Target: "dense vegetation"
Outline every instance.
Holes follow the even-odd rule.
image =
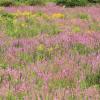
[[[99,5],[91,6],[86,6],[91,0],[0,0],[0,5],[4,7],[0,7],[0,100],[100,100],[100,9]],[[92,0],[91,2],[92,4],[99,3],[99,0]],[[59,5],[65,5],[67,7],[59,6]],[[81,7],[73,7],[75,6],[83,6]],[[58,5],[57,5],[53,2],[56,2]],[[33,6],[37,4],[39,6]],[[51,2],[53,3],[47,3]]]
[[[100,0],[0,0],[0,6],[6,6],[19,5],[43,5],[47,3],[48,2],[54,2],[58,4],[72,7],[73,6],[85,6],[89,4],[90,3],[100,3]]]

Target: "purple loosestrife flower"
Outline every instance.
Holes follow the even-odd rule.
[[[4,96],[5,97],[9,91],[9,83],[10,82],[4,81],[0,88],[0,96]]]
[[[24,82],[24,83],[17,84],[15,87],[15,93],[17,93],[24,92],[24,93],[28,91],[29,87],[27,83]]]
[[[84,35],[75,34],[73,38],[78,42],[83,44],[87,45],[87,46],[93,42],[92,38],[88,36]]]
[[[96,99],[94,100],[99,100],[99,91],[94,87],[90,87],[88,88],[84,91],[84,95],[87,99],[88,96],[89,100],[91,100],[91,98]]]
[[[22,72],[11,68],[7,68],[6,73],[11,76],[16,80],[20,78],[20,73]]]
[[[95,57],[94,56],[91,62],[92,66],[92,71],[94,72],[98,71],[99,68],[100,70],[99,64],[100,66],[100,54],[98,55]]]
[[[11,46],[15,46],[13,47],[19,46],[19,48],[23,48],[24,51],[28,52],[30,49],[30,51],[34,51],[34,49],[35,49],[38,44],[39,46],[39,41],[36,39],[32,38],[30,39],[22,39],[13,41],[13,45]],[[17,49],[17,48],[16,47],[16,49]]]
[[[2,46],[4,44],[2,40],[0,40],[0,46]]]

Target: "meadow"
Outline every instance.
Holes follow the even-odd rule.
[[[54,3],[49,3],[43,6],[35,5],[37,6],[24,6],[26,5],[16,6],[0,7],[0,100],[100,100],[100,6],[98,5],[82,7],[68,7],[59,6]]]

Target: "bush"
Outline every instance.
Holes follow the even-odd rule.
[[[19,5],[25,4],[26,6],[26,4],[29,5],[44,5],[45,4],[47,0],[0,0],[0,6],[6,6]]]
[[[88,4],[88,0],[57,0],[57,4],[61,4],[67,6],[84,6]]]
[[[100,0],[87,0],[91,3],[100,3]]]
[[[0,6],[9,6],[14,5],[14,0],[0,0]]]
[[[26,3],[30,5],[44,5],[45,4],[45,0],[26,0]]]

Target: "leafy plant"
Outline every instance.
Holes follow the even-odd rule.
[[[96,22],[92,23],[91,24],[89,27],[90,30],[96,31],[100,31],[100,24],[99,26],[100,23]]]
[[[38,89],[42,88],[43,84],[44,84],[44,82],[41,78],[37,78],[35,83],[37,88]]]
[[[46,1],[47,0],[26,0],[25,2],[30,5],[44,5]]]
[[[76,16],[79,17],[80,19],[84,19],[88,20],[89,19],[89,15],[85,13],[80,13]]]
[[[72,31],[76,33],[81,31],[80,27],[78,26],[73,26],[72,29]]]
[[[98,85],[100,88],[100,71],[98,71],[98,72],[94,74],[95,73],[88,74],[86,77],[86,81],[85,79],[86,83],[86,86],[89,87],[94,85]]]
[[[100,3],[100,0],[87,0],[91,3]]]
[[[0,0],[0,6],[10,6],[14,5],[14,0]]]
[[[16,98],[11,91],[9,91],[6,98],[8,100],[16,100]]]
[[[17,6],[22,5],[44,5],[48,2],[55,2],[55,0],[0,0],[0,6],[8,6],[19,5]]]
[[[92,52],[92,49],[88,47],[87,47],[84,45],[80,43],[77,43],[73,45],[72,50],[73,52],[78,53],[81,55],[86,55]]]
[[[26,53],[21,53],[20,55],[20,59],[28,63],[32,62],[33,61],[33,57],[30,55]]]
[[[71,6],[69,7],[73,6],[71,7],[76,6],[84,6],[88,4],[88,0],[57,0],[57,4],[61,4],[67,6]]]
[[[44,45],[40,44],[37,48],[33,55],[33,58],[35,62],[37,61],[41,61],[45,59],[50,58],[49,52],[47,51]]]
[[[49,83],[49,87],[51,90],[54,89],[69,88],[70,86],[70,88],[75,87],[75,85],[73,81],[65,79],[59,79],[57,80],[51,80]]]
[[[29,17],[28,19],[28,16],[25,20],[21,21],[17,20],[19,19],[13,18],[7,18],[5,22],[6,24],[6,30],[4,30],[7,35],[12,37],[19,38],[26,37],[24,38],[28,37],[32,37],[35,36],[39,34],[43,34],[41,33],[45,34],[54,35],[59,33],[60,31],[57,25],[55,25],[52,21],[52,23],[45,20],[42,22],[41,23],[37,17],[42,17],[41,13],[39,14],[38,15],[36,14],[37,15],[33,18],[34,17]]]

